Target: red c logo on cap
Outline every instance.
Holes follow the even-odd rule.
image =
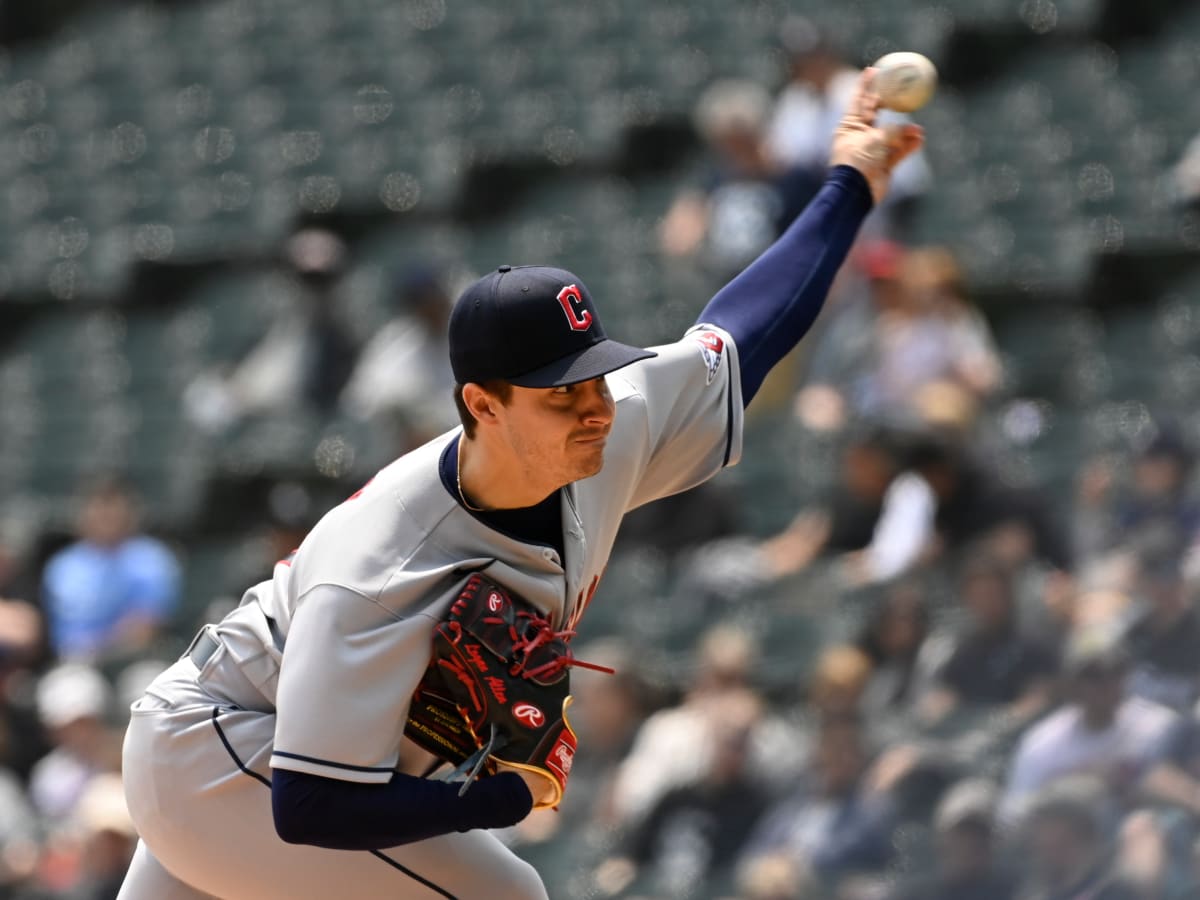
[[[563,288],[558,294],[557,298],[567,317],[571,329],[577,331],[586,331],[593,322],[593,316],[590,310],[583,306],[584,301],[577,285],[573,284]],[[577,311],[577,307],[582,308],[582,316]]]

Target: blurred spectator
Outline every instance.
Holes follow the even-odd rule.
[[[30,780],[30,793],[39,814],[50,824],[63,824],[68,820],[94,777],[101,773],[120,771],[120,738],[109,729],[106,722],[111,702],[111,690],[102,675],[91,667],[76,663],[68,663],[55,668],[42,677],[37,689],[38,715],[55,748],[35,765]]]
[[[1123,881],[1133,888],[1139,900],[1181,900],[1192,895],[1187,890],[1197,882],[1191,872],[1188,847],[1195,837],[1195,830],[1178,816],[1149,809],[1136,810],[1125,818],[1118,830],[1115,868]]]
[[[859,73],[832,40],[809,20],[800,16],[790,16],[784,21],[780,35],[789,66],[787,83],[777,101],[768,129],[768,145],[771,157],[778,164],[804,172],[812,192],[820,184],[828,165],[828,153],[832,134],[847,106]],[[868,233],[903,234],[916,200],[929,189],[932,178],[925,156],[919,152],[903,162],[894,172],[889,194],[880,209],[870,217],[864,227]],[[889,111],[880,111],[880,123],[907,122],[909,117]]]
[[[1200,205],[1200,134],[1196,134],[1187,144],[1177,163],[1172,167],[1169,174],[1171,185],[1179,202],[1184,205]]]
[[[884,523],[894,516],[912,532],[896,527],[897,534],[908,534],[905,546],[921,548],[914,554],[913,562],[923,555],[926,559],[975,544],[985,548],[1013,570],[1031,561],[1039,561],[1062,573],[1071,572],[1069,545],[1042,496],[1008,485],[995,469],[974,456],[956,435],[932,435],[916,437],[908,457],[908,467],[930,493],[920,497],[917,482],[912,482],[913,493],[886,497],[883,514]],[[924,536],[924,540],[914,540],[912,531]],[[928,506],[930,497],[934,503],[932,512]]]
[[[1200,533],[1200,500],[1189,486],[1195,460],[1193,450],[1174,429],[1162,426],[1151,441],[1136,452],[1127,485],[1119,482],[1115,461],[1105,458],[1094,460],[1083,471],[1079,479],[1074,526],[1074,538],[1082,564],[1099,562],[1115,553],[1139,555],[1148,553],[1162,557],[1183,555]]]
[[[63,894],[63,900],[116,900],[137,842],[137,835],[126,806],[121,778],[115,773],[96,776],[80,799],[75,817],[75,826],[79,829],[80,854],[74,887]]]
[[[803,869],[791,858],[784,854],[763,856],[738,874],[739,900],[796,900],[800,898],[823,898],[828,895],[822,892],[818,876],[811,870]]]
[[[1015,900],[1017,888],[1016,875],[1001,863],[995,821],[998,791],[990,781],[972,778],[959,782],[947,791],[938,806],[934,817],[935,843],[933,872],[920,872],[916,877],[887,894],[887,900]]]
[[[890,241],[873,241],[861,245],[851,259],[866,278],[866,295],[852,296],[836,310],[813,356],[806,385],[797,398],[797,412],[806,424],[819,430],[837,430],[845,421],[863,417],[907,427],[937,426],[964,430],[973,422],[982,403],[1000,384],[1001,366],[988,323],[969,300],[964,278],[953,254],[942,246],[907,248]]]
[[[876,406],[874,380],[876,334],[881,318],[905,306],[899,266],[906,250],[894,240],[862,240],[852,251],[841,276],[844,289],[832,295],[830,307],[825,313],[821,340],[812,348],[806,381],[796,398],[796,414],[807,427],[820,432],[841,430],[848,421],[863,418]]]
[[[948,657],[937,673],[934,688],[923,703],[922,713],[926,721],[940,721],[960,708],[998,708],[998,716],[1008,731],[1019,730],[1046,710],[1053,698],[1053,678],[1056,668],[1054,656],[1048,648],[1018,628],[1017,601],[1012,573],[1008,568],[986,555],[980,554],[968,559],[961,571],[958,588],[960,598],[969,616],[966,626],[955,640]]]
[[[918,311],[937,320],[941,343],[929,340],[920,353],[904,344],[916,342],[914,338],[897,342],[903,353],[890,356],[898,368],[888,369],[888,356],[881,367],[886,381],[889,377],[908,378],[919,393],[923,386],[944,383],[963,392],[969,401],[979,402],[987,398],[999,385],[1002,373],[998,353],[989,324],[981,312],[971,301],[964,274],[954,253],[946,246],[919,246],[910,250],[901,261],[900,276],[906,293]],[[930,405],[935,398],[918,396],[918,402]]]
[[[245,502],[243,516],[247,526],[253,525],[253,531],[244,535],[238,546],[238,552],[225,560],[221,570],[211,573],[205,582],[213,606],[201,616],[199,624],[183,623],[185,630],[190,631],[201,624],[222,618],[213,613],[226,605],[225,613],[237,605],[246,584],[257,583],[270,575],[276,563],[289,557],[299,546],[322,512],[322,503],[311,486],[299,480],[283,479],[265,486],[265,496],[261,503]],[[344,498],[344,494],[332,492],[332,503]]]
[[[613,791],[613,810],[618,822],[625,824],[640,822],[666,793],[676,788],[696,783],[706,776],[715,762],[716,734],[737,725],[751,729],[749,750],[758,770],[781,779],[796,769],[801,749],[781,724],[762,715],[764,700],[748,681],[758,650],[756,641],[741,628],[720,624],[706,631],[698,649],[697,670],[681,704],[654,712],[639,728],[632,748],[618,768]]]
[[[670,561],[686,551],[698,549],[702,555],[708,551],[710,542],[741,535],[739,528],[741,493],[722,481],[712,480],[696,487],[644,505],[626,515],[616,539],[618,547],[650,547],[660,550]]]
[[[1041,790],[1033,801],[1023,833],[1026,838],[1023,845],[1031,864],[1020,896],[1021,900],[1140,900],[1139,895],[1118,873],[1113,861],[1105,783],[1082,775],[1064,779]]]
[[[22,783],[12,772],[0,767],[0,897],[9,898],[27,896],[18,889],[28,883],[37,866],[41,836],[39,822]]]
[[[267,494],[267,522],[264,551],[259,557],[259,567],[252,573],[247,572],[238,584],[252,583],[255,578],[261,578],[280,560],[287,558],[299,545],[320,516],[319,504],[305,485],[295,481],[279,481],[271,486]]]
[[[694,115],[695,124],[706,145],[708,170],[700,187],[686,191],[676,197],[660,225],[660,247],[669,256],[690,257],[722,282],[738,272],[769,246],[805,206],[819,184],[806,172],[778,164],[770,157],[765,139],[771,100],[763,86],[746,80],[723,80],[709,86],[698,101]]]
[[[1132,693],[1179,711],[1189,709],[1200,694],[1200,615],[1195,606],[1192,587],[1185,582],[1179,558],[1174,555],[1146,554],[1139,563],[1137,599],[1141,608],[1126,634],[1133,661],[1130,683]]]
[[[1072,635],[1063,663],[1070,682],[1068,701],[1025,733],[1019,744],[1010,771],[1002,809],[1007,820],[1017,819],[1036,793],[1057,779],[1071,774],[1089,774],[1101,779],[1106,789],[1123,803],[1130,802],[1143,778],[1162,755],[1177,717],[1166,708],[1129,694],[1126,684],[1130,658],[1117,630],[1098,626]]]
[[[871,660],[865,653],[852,645],[834,644],[823,648],[814,664],[807,688],[802,711],[810,721],[818,723],[828,718],[847,717],[856,717],[862,714],[865,695],[872,673]]]
[[[37,712],[34,692],[35,670],[43,661],[45,640],[43,619],[39,610],[25,601],[0,599],[0,771],[9,770],[22,780],[27,780],[34,765],[49,749]]]
[[[297,232],[287,243],[284,262],[294,281],[294,302],[280,309],[264,336],[229,369],[202,373],[184,392],[184,410],[196,425],[210,432],[226,431],[244,418],[282,410],[290,415],[299,409],[327,414],[333,410],[355,363],[356,347],[336,312],[334,289],[344,270],[347,250],[340,238],[325,229],[309,228]]]
[[[458,423],[454,408],[444,401],[452,393],[454,378],[450,369],[447,330],[452,301],[444,283],[444,276],[428,264],[412,264],[401,273],[389,296],[392,316],[366,343],[350,378],[341,394],[341,407],[353,417],[370,421],[387,420],[402,436],[396,445],[401,449],[417,446]]]
[[[829,883],[848,873],[878,869],[887,864],[891,851],[890,834],[893,812],[891,799],[883,785],[867,778],[870,754],[860,721],[854,716],[831,716],[821,724],[813,756],[794,791],[777,802],[766,814],[746,846],[739,868],[742,881],[758,882],[757,870],[764,866],[775,868],[784,860],[796,871],[796,881],[803,881],[809,871]]]
[[[888,485],[870,545],[863,550],[841,557],[842,576],[848,586],[854,587],[894,578],[963,550],[970,545],[984,547],[1012,569],[1040,560],[1065,577],[1071,567],[1067,544],[1041,498],[1030,492],[1006,485],[999,474],[971,455],[959,434],[915,434],[904,456],[904,470]]]
[[[690,896],[712,874],[731,866],[762,812],[766,809],[770,795],[759,774],[755,772],[749,754],[750,730],[742,724],[716,730],[713,762],[698,782],[672,789],[658,801],[627,842],[626,856],[606,863],[608,881],[613,880],[611,869],[623,860],[630,876],[635,872],[650,872],[649,881],[667,896]]]
[[[53,649],[64,659],[95,659],[108,656],[133,656],[146,650],[177,609],[180,592],[180,568],[170,549],[163,542],[139,532],[137,503],[130,487],[116,480],[104,480],[87,491],[77,523],[78,540],[55,555],[46,564],[43,579],[43,602],[48,616]]]
[[[31,561],[33,545],[37,537],[35,527],[22,516],[0,517],[0,597],[14,597],[30,599],[37,597],[37,578]]]
[[[1200,826],[1200,705],[1175,722],[1164,741],[1162,752],[1141,785],[1146,799],[1161,805],[1182,810],[1188,814],[1196,824]]]
[[[0,599],[0,897],[16,896],[9,892],[26,883],[35,871],[41,836],[40,823],[24,786],[35,764],[50,748],[29,696],[34,679],[32,668],[42,657],[43,639],[42,619],[37,609],[22,601]]]
[[[639,674],[637,660],[619,640],[598,640],[574,651],[579,658],[615,669],[614,675],[581,668],[572,673],[571,687],[574,699],[570,709],[570,722],[584,751],[576,756],[571,772],[571,789],[565,793],[561,804],[553,810],[537,810],[514,829],[514,840],[533,842],[545,840],[564,829],[577,829],[585,834],[593,825],[601,832],[607,832],[618,824],[614,803],[615,782],[620,763],[629,753],[650,704],[645,683]]]
[[[1140,889],[1143,896],[1176,898],[1196,897],[1187,890],[1200,884],[1193,852],[1200,832],[1200,707],[1178,721],[1168,736],[1163,753],[1141,782],[1141,796],[1147,807],[1128,816],[1122,825],[1120,851],[1123,870]]]
[[[772,577],[784,577],[799,573],[820,556],[851,553],[872,546],[885,494],[897,471],[895,453],[886,433],[878,429],[869,429],[851,437],[841,455],[837,481],[824,502],[803,509],[784,531],[763,542],[759,549],[761,564]]]
[[[930,617],[922,582],[910,579],[891,584],[884,590],[882,602],[878,604],[855,644],[870,660],[872,668],[863,703],[864,710],[872,719],[889,714],[907,716],[915,711],[918,702],[928,691],[934,663],[930,637]]]

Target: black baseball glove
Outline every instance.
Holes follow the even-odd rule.
[[[520,773],[532,791],[536,808],[558,805],[569,775],[578,740],[565,715],[571,701],[568,669],[575,665],[603,669],[574,659],[568,646],[572,632],[555,632],[542,612],[480,573],[470,576],[442,622],[435,629],[431,661],[412,699],[405,729],[406,736],[432,754],[457,767],[454,775],[465,775],[464,792],[477,775],[509,769]]]

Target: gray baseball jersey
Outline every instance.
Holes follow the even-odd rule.
[[[624,513],[640,505],[696,485],[737,460],[741,452],[742,406],[735,346],[726,332],[699,325],[674,344],[656,348],[658,355],[606,376],[617,409],[600,472],[561,491],[564,556],[549,547],[521,542],[486,525],[459,504],[440,481],[439,460],[460,430],[447,433],[386,467],[358,493],[325,515],[290,558],[277,564],[271,579],[248,590],[239,608],[213,629],[220,649],[199,674],[186,657],[161,676],[135,708],[125,749],[130,806],[144,843],[121,898],[163,897],[163,876],[179,879],[178,896],[267,897],[341,897],[544,897],[537,877],[485,832],[451,835],[387,851],[385,867],[367,853],[288,846],[270,828],[270,767],[359,782],[387,782],[395,770],[418,774],[431,759],[402,736],[408,704],[429,660],[432,630],[469,571],[480,569],[542,609],[558,627],[575,627],[597,588]],[[164,823],[163,809],[174,806],[211,826],[186,837]],[[164,758],[189,761],[158,778]]]

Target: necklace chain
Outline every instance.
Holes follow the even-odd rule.
[[[456,460],[456,484],[460,501],[466,509],[475,512],[485,512],[485,508],[472,505],[467,499],[463,490],[461,481],[462,461],[462,439],[461,436],[457,447]]]

